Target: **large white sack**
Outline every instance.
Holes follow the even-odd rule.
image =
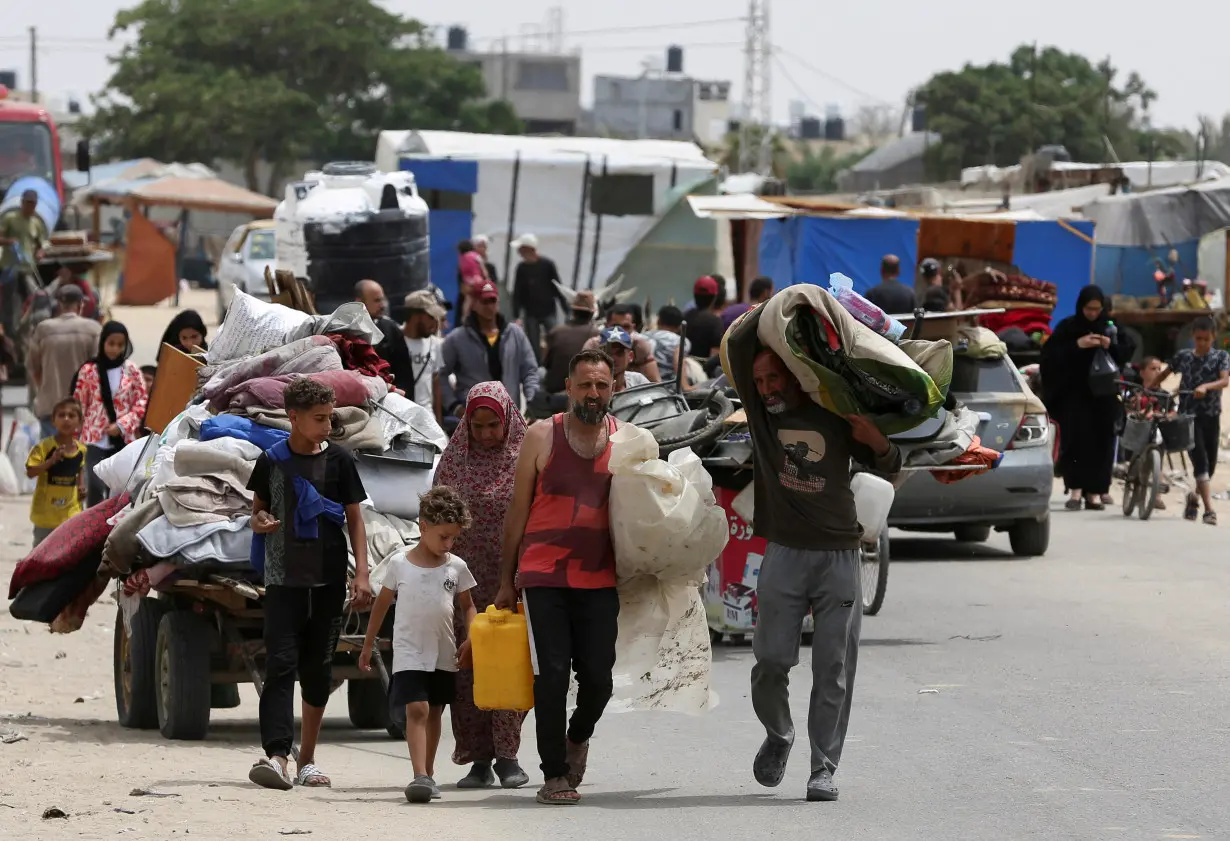
[[[271,348],[286,344],[289,336],[313,319],[308,314],[277,304],[264,302],[237,289],[223,323],[210,345],[207,355],[208,362],[213,365],[244,357],[257,355]]]
[[[729,538],[725,515],[715,502],[711,479],[691,450],[675,451],[666,462],[658,458],[658,447],[650,432],[627,424],[612,435],[610,517],[621,605],[611,710],[660,710],[697,714],[710,710],[717,700],[711,688],[711,649],[708,628],[699,588],[704,583],[706,569],[721,552]]]
[[[11,479],[6,475],[6,486],[17,489],[12,494],[33,494],[38,480],[27,478],[25,470],[30,451],[42,440],[40,422],[27,407],[18,407],[14,413],[14,420],[10,435],[5,446],[4,456],[11,466]]]
[[[650,431],[631,425],[624,425],[611,436],[612,450],[609,467],[613,476],[610,497],[610,521],[619,578],[624,579],[647,573],[663,580],[703,580],[704,569],[720,554],[729,538],[726,516],[715,500],[711,479],[696,455],[690,449],[676,450],[664,461],[658,458],[658,446]]]

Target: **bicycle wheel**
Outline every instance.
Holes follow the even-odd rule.
[[[1152,513],[1160,492],[1162,482],[1161,473],[1162,460],[1160,451],[1155,446],[1151,446],[1143,455],[1141,462],[1139,481],[1139,494],[1137,515],[1141,521],[1148,520]]]
[[[1137,476],[1140,457],[1135,455],[1129,463],[1123,482],[1122,509],[1124,517],[1131,517],[1137,507],[1137,496],[1139,484]]]
[[[860,564],[862,607],[864,615],[874,616],[880,611],[885,597],[890,559],[890,543],[887,529],[884,529],[875,543],[863,543],[860,549]]]

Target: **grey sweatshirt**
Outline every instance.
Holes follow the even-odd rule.
[[[497,379],[491,372],[487,338],[480,333],[475,316],[471,316],[465,323],[448,334],[443,343],[443,366],[440,372],[443,403],[446,411],[456,403],[464,404],[470,389],[476,384]],[[501,330],[497,345],[501,369],[499,378],[517,404],[523,392],[525,402],[531,400],[540,388],[537,361],[528,338],[520,326],[506,322],[500,315],[497,322]],[[449,385],[449,375],[456,375],[456,389]]]

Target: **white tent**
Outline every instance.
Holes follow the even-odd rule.
[[[555,260],[565,285],[581,289],[601,287],[624,265],[629,254],[646,236],[673,236],[658,223],[685,195],[714,181],[718,168],[696,144],[671,141],[490,135],[435,131],[383,131],[378,140],[375,164],[384,171],[413,170],[431,204],[426,168],[468,161],[477,165],[476,182],[461,192],[470,192],[471,228],[460,235],[433,220],[433,277],[443,273],[443,254],[437,270],[437,236],[457,237],[484,235],[490,239],[489,258],[502,275],[517,263],[509,241],[529,232],[538,237],[540,253]],[[680,247],[698,252],[709,249],[709,264],[699,272],[712,271],[716,253],[716,231],[711,224],[707,242],[698,242],[698,231],[682,233]],[[642,279],[630,277],[624,287],[637,285]],[[604,201],[618,205],[616,212],[601,206]],[[669,241],[657,246],[670,249]]]

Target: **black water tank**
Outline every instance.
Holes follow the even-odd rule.
[[[913,107],[912,112],[912,132],[921,132],[926,130],[926,110],[924,105],[918,104]]]
[[[430,285],[430,262],[427,204],[413,197],[401,173],[378,173],[370,163],[333,163],[323,167],[324,182],[312,190],[304,203],[316,206],[302,219],[308,278],[320,313],[328,313],[354,298],[354,287],[360,280],[370,279],[382,284],[395,318],[399,316],[405,296]],[[346,208],[344,223],[338,224],[339,215],[330,207],[333,196]],[[369,210],[355,211],[357,191],[369,197]],[[331,178],[354,179],[354,187],[329,187]],[[370,203],[372,188],[380,188],[379,202]]]
[[[0,84],[9,90],[15,92],[17,88],[17,80],[18,78],[16,70],[0,70]]]
[[[822,128],[821,121],[815,117],[805,117],[800,120],[799,129],[801,139],[808,140],[819,140],[822,136]]]
[[[447,31],[447,50],[451,52],[465,52],[468,48],[468,33],[466,28],[461,26],[450,26]]]
[[[844,120],[840,117],[832,117],[825,120],[824,131],[825,139],[831,141],[842,141],[845,139],[844,126]]]
[[[677,45],[670,45],[667,50],[666,71],[672,73],[683,73],[683,48]]]

